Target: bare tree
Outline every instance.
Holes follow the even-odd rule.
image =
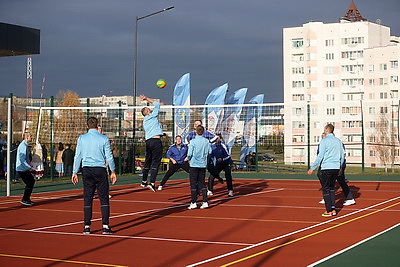
[[[376,146],[376,150],[378,154],[378,156],[381,162],[385,167],[385,172],[389,171],[388,170],[388,164],[390,164],[391,160],[394,155],[392,155],[392,153],[393,139],[391,135],[391,131],[389,129],[389,119],[386,113],[381,113],[379,117],[379,120],[377,124],[376,122],[376,139],[377,143]]]

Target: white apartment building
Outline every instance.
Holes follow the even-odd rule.
[[[284,28],[283,33],[284,80],[285,132],[285,164],[306,164],[315,160],[317,148],[323,128],[328,123],[335,124],[335,133],[345,144],[348,163],[360,163],[364,160],[365,166],[389,166],[400,163],[398,134],[400,71],[398,64],[400,57],[400,37],[390,36],[390,27],[365,20],[352,2],[344,17],[335,23],[310,22],[298,27]]]

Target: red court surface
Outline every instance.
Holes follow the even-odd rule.
[[[216,192],[210,199],[210,209],[187,210],[190,190],[187,180],[170,181],[163,191],[153,192],[135,185],[112,186],[111,191],[111,225],[115,234],[102,236],[99,201],[94,199],[94,216],[91,235],[83,235],[83,207],[82,190],[34,194],[32,199],[38,204],[31,207],[24,207],[19,204],[20,197],[0,197],[0,266],[225,266],[307,266],[400,223],[400,182],[349,182],[350,187],[357,201],[356,205],[343,207],[342,192],[337,192],[337,207],[339,211],[337,217],[323,218],[324,206],[318,203],[321,199],[318,182],[301,180],[261,180],[235,179],[235,197],[228,198],[225,185],[216,184]]]

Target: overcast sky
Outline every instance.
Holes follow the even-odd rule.
[[[137,86],[138,94],[145,94],[171,105],[174,86],[178,79],[188,71],[191,75],[191,103],[202,104],[211,90],[227,82],[229,86],[229,93],[244,87],[248,88],[246,102],[256,94],[265,93],[265,102],[283,102],[282,45],[283,28],[299,26],[310,21],[336,22],[347,10],[352,0],[284,0],[276,1],[254,0],[36,0],[0,0],[0,22],[41,29],[41,54],[33,56],[33,97],[40,97],[43,74],[46,75],[44,97],[56,96],[59,90],[73,90],[83,97],[106,95],[133,95],[133,64],[135,16],[141,17],[170,6],[176,8],[139,21]],[[355,4],[364,18],[374,22],[379,18],[384,25],[391,27],[391,35],[400,36],[400,0],[355,0]],[[17,96],[26,96],[26,56],[0,57],[0,95],[6,96],[10,92]],[[168,81],[165,89],[158,89],[154,84],[159,77]]]

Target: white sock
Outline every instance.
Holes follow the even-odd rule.
[[[110,227],[107,225],[103,225],[103,229],[104,228],[108,229]]]

